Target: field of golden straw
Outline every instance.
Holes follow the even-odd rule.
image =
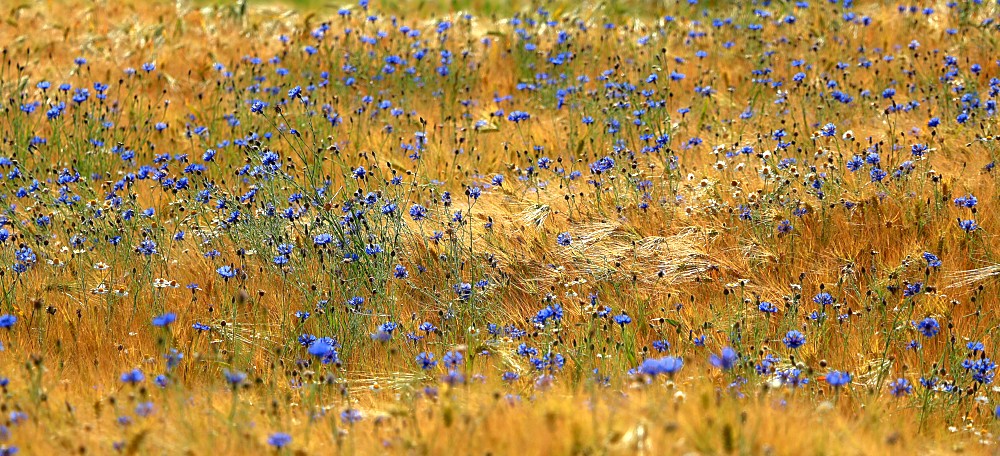
[[[911,3],[832,1],[433,1],[245,3],[241,0],[10,0],[0,10],[0,456],[92,454],[480,455],[995,454],[1000,450],[1000,380],[995,379],[1000,338],[1000,169],[1000,2],[992,0]]]

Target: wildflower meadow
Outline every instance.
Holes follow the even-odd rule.
[[[997,454],[1000,429],[1000,312],[1000,170],[1000,2],[995,0],[876,2],[842,0],[774,1],[379,0],[266,2],[238,0],[8,0],[0,9],[0,455],[142,454],[431,455]]]

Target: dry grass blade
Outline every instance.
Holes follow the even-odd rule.
[[[1000,275],[1000,264],[991,265],[979,268],[948,273],[946,276],[951,282],[944,288],[958,288],[967,287],[974,284]]]

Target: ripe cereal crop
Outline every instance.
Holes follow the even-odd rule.
[[[1000,242],[1000,189],[995,162],[1000,156],[1000,2],[993,0],[906,3],[834,1],[391,1],[267,3],[223,0],[13,0],[0,5],[0,383],[0,454],[575,455],[632,454],[996,454],[1000,421],[1000,387],[995,379],[1000,346]]]

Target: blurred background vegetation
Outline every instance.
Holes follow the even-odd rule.
[[[481,16],[507,17],[521,11],[542,7],[558,16],[559,13],[581,9],[589,11],[599,10],[611,17],[633,16],[638,17],[650,17],[665,14],[669,2],[665,1],[636,0],[630,1],[606,1],[544,0],[540,1],[522,0],[373,0],[372,4],[377,5],[379,10],[402,17],[413,15],[439,15],[457,12],[469,12]],[[271,5],[291,7],[304,12],[325,12],[333,16],[339,9],[346,7],[358,10],[358,2],[322,0],[245,0],[248,5]],[[199,0],[203,4],[220,6],[237,4],[240,0]],[[717,1],[701,2],[694,8],[703,8],[717,6]]]

